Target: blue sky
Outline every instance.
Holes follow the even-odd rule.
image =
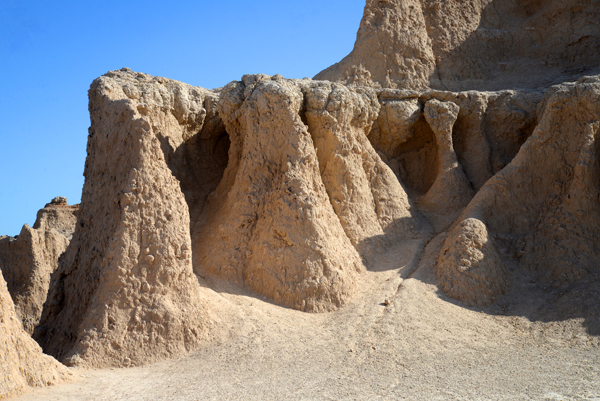
[[[178,2],[138,1],[26,1],[0,0],[0,235],[17,235],[25,222],[33,226],[37,210],[56,196],[66,196],[71,204],[80,202],[89,122],[87,92],[92,80],[108,71],[124,67],[154,75],[163,76],[206,88],[220,87],[249,73],[280,74],[287,78],[310,77],[346,56],[352,49],[364,7],[364,0],[242,1],[182,1]]]

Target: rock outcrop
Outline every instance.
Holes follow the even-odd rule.
[[[54,274],[42,317],[34,335],[45,351],[67,364],[93,366],[125,366],[141,364],[185,352],[197,346],[205,333],[209,312],[204,304],[198,279],[192,269],[189,209],[180,183],[169,168],[168,159],[179,168],[185,168],[186,152],[171,153],[173,143],[177,149],[191,131],[200,130],[207,113],[204,105],[210,103],[212,92],[170,80],[124,71],[111,73],[94,81],[89,93],[92,125],[89,132],[88,153],[84,174],[86,178],[74,237]]]
[[[58,384],[71,379],[73,375],[67,368],[48,355],[44,355],[39,345],[24,331],[17,315],[2,274],[0,272],[0,400],[22,392],[28,388]]]
[[[543,98],[543,93],[536,91],[464,92],[450,92],[431,90],[423,92],[385,89],[377,92],[381,111],[368,136],[374,147],[405,186],[411,198],[419,200],[431,190],[437,179],[439,185],[444,185],[450,173],[458,181],[453,206],[441,200],[444,206],[425,208],[438,213],[448,213],[452,210],[459,210],[466,205],[474,192],[478,191],[493,175],[509,164],[532,132],[537,123],[537,109]],[[449,114],[444,111],[446,107],[436,108],[431,105],[440,104],[445,105],[453,104],[459,108],[455,118],[449,107],[456,111],[455,106],[448,106]],[[469,182],[465,186],[463,174]],[[429,197],[439,191],[434,189]],[[439,141],[446,140],[446,146]],[[450,157],[445,163],[443,157]],[[444,121],[446,126],[437,123]],[[446,176],[438,180],[441,174]]]
[[[284,305],[310,311],[329,310],[342,304],[355,290],[357,273],[363,269],[359,256],[347,237],[329,201],[320,176],[318,159],[310,135],[299,114],[303,101],[303,95],[298,85],[284,80],[258,76],[248,76],[241,82],[234,82],[224,88],[219,106],[232,144],[229,154],[229,163],[223,179],[209,205],[202,229],[194,235],[195,268],[197,272],[208,271],[239,283],[245,283],[258,292]]]
[[[596,107],[595,78],[584,78],[576,84],[564,84],[545,90],[550,86],[600,71],[599,1],[468,0],[464,1],[413,0],[368,0],[353,51],[340,62],[319,73],[316,77],[359,87],[369,86],[377,88],[381,111],[368,137],[401,181],[419,209],[429,218],[437,231],[444,231],[464,208],[461,216],[451,229],[439,257],[438,272],[441,287],[444,292],[471,305],[488,305],[510,288],[510,273],[504,264],[517,262],[523,270],[539,272],[540,278],[558,285],[580,279],[595,267],[598,243],[595,198],[598,192],[596,181],[596,121],[600,120]]]
[[[368,256],[370,252],[382,250],[376,240],[391,242],[413,237],[424,230],[425,226],[409,200],[403,185],[394,175],[391,170],[382,160],[366,137],[380,109],[375,93],[367,89],[350,89],[341,85],[312,82],[306,90],[307,99],[306,120],[313,139],[319,161],[321,175],[332,205],[348,237],[362,255]]]
[[[30,335],[39,321],[47,294],[51,275],[57,268],[59,258],[66,249],[74,230],[78,206],[68,206],[66,198],[58,197],[38,212],[36,221],[32,229],[26,223],[22,229],[19,236],[15,238],[7,236],[0,237],[0,269],[5,278],[14,303],[17,315],[22,322],[25,329]]]
[[[415,238],[429,229],[427,224],[414,209],[402,185],[366,139],[380,108],[373,89],[350,89],[338,84],[250,75],[216,92],[126,70],[110,72],[94,82],[90,91],[91,126],[85,172],[86,179],[74,237],[53,278],[47,302],[35,336],[46,351],[66,363],[92,366],[137,365],[191,349],[200,344],[210,312],[196,276],[216,275],[248,287],[279,304],[306,311],[328,311],[342,306],[356,292],[358,278],[372,254],[404,239]]]
[[[66,197],[55,197],[50,203],[46,204],[44,208],[39,210],[33,228],[36,229],[49,230],[53,229],[64,236],[69,240],[71,240],[74,232],[77,218],[77,213],[79,205],[68,205]]]
[[[388,88],[417,89],[433,88],[452,90],[492,90],[526,88],[546,88],[551,85],[578,78],[584,74],[599,73],[600,59],[600,32],[596,26],[600,15],[600,1],[542,0],[368,0],[364,12],[353,51],[341,61],[318,74],[315,79],[336,81],[351,85],[364,85]]]
[[[440,287],[447,295],[473,306],[487,306],[496,301],[497,297],[504,294],[508,287],[508,271],[498,252],[495,242],[482,221],[476,218],[467,218],[455,226],[446,239],[438,257],[437,274],[440,279]]]
[[[572,84],[563,84],[551,88],[544,99],[540,123],[512,162],[484,185],[463,213],[441,251],[438,266],[438,274],[443,281],[442,288],[452,296],[472,305],[489,305],[506,287],[504,281],[509,278],[492,237],[496,237],[509,252],[503,257],[517,260],[521,269],[537,272],[540,280],[558,285],[574,282],[592,271],[597,271],[599,263],[600,235],[598,228],[600,221],[599,190],[600,164],[598,160],[598,134],[600,127],[600,77],[589,77]],[[463,232],[474,226],[471,231],[477,231],[477,240],[461,241],[455,239],[470,236]]]
[[[112,71],[94,81],[89,93],[91,117],[83,194],[72,241],[52,276],[47,302],[34,335],[45,351],[67,364],[102,367],[139,365],[190,350],[201,345],[215,317],[206,287],[223,279],[247,288],[277,304],[309,312],[331,311],[346,304],[360,286],[361,276],[378,256],[407,239],[428,238],[433,232],[445,234],[436,267],[441,291],[471,306],[487,306],[509,290],[515,266],[557,285],[574,282],[598,267],[600,167],[596,137],[600,128],[600,78],[590,77],[545,89],[549,86],[600,68],[600,1],[483,0],[368,0],[353,53],[316,77],[332,81],[288,80],[280,76],[248,75],[214,91],[127,70]],[[67,207],[60,198],[15,240],[1,239],[0,243],[41,242],[33,233],[60,236],[66,248],[72,223],[61,226]],[[17,312],[38,317],[23,319],[29,331],[36,325],[40,311]],[[7,274],[9,284],[25,279]]]
[[[438,169],[436,178],[431,187],[420,201],[422,208],[430,212],[444,214],[454,213],[463,209],[467,206],[473,196],[471,186],[462,168],[459,164],[452,142],[452,130],[460,109],[454,102],[441,102],[433,98],[425,104],[424,113],[427,122],[434,132],[437,151],[437,159]]]
[[[245,76],[241,82],[233,82],[222,90],[219,110],[231,139],[228,166],[216,191],[208,200],[205,213],[194,227],[194,266],[197,273],[209,272],[248,286],[280,304],[307,311],[327,311],[343,305],[355,290],[357,273],[365,269],[358,253],[364,257],[374,245],[385,246],[387,235],[399,240],[417,236],[422,224],[401,185],[373,149],[365,136],[380,109],[373,90],[352,90],[340,85],[319,82],[286,80],[277,76]]]

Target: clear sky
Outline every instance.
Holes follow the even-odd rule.
[[[310,77],[346,56],[352,49],[364,7],[365,0],[321,0],[187,1],[171,2],[147,1],[68,1],[0,0],[0,235],[18,235],[24,222],[33,225],[37,211],[56,196],[66,196],[70,204],[79,203],[83,184],[83,172],[89,123],[87,90],[94,79],[108,71],[124,67],[154,75],[163,76],[206,88],[220,87],[249,73],[280,74],[287,78]]]

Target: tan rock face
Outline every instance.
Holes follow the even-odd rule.
[[[444,231],[466,206],[465,211],[451,230],[439,258],[438,271],[444,292],[471,305],[488,305],[506,290],[509,280],[505,262],[518,260],[523,269],[538,271],[542,279],[558,285],[578,280],[593,269],[598,239],[596,227],[597,170],[595,78],[586,78],[575,85],[559,85],[546,93],[521,88],[542,88],[600,71],[600,34],[596,22],[600,17],[600,1],[476,0],[466,1],[414,0],[378,1],[367,1],[353,52],[340,62],[319,73],[315,78],[378,88],[381,111],[368,138],[437,230]],[[453,90],[503,90],[496,92],[443,92],[426,88]]]
[[[248,75],[216,92],[124,70],[111,72],[95,81],[90,91],[91,123],[85,174],[86,180],[74,238],[54,275],[41,323],[34,334],[46,351],[67,363],[91,366],[130,366],[185,352],[201,344],[214,317],[202,276],[217,276],[249,288],[281,305],[309,312],[331,311],[344,305],[357,290],[365,268],[382,253],[406,239],[430,235],[430,224],[416,210],[422,211],[438,233],[450,228],[438,259],[437,270],[441,290],[469,305],[487,306],[508,290],[512,279],[505,263],[517,263],[548,281],[573,282],[594,269],[596,240],[596,151],[598,80],[593,77],[572,85],[556,86],[546,94],[536,91],[467,92],[384,90],[307,80],[286,80],[279,76]],[[566,232],[555,230],[557,220]]]
[[[74,232],[77,218],[77,213],[79,205],[68,205],[66,197],[56,197],[42,209],[38,211],[36,220],[33,227],[35,229],[42,229],[47,231],[53,229],[57,231],[68,239],[70,240]]]
[[[140,364],[195,348],[201,341],[211,312],[195,275],[214,274],[246,286],[280,304],[306,311],[328,311],[344,305],[356,290],[358,278],[372,254],[385,250],[389,245],[427,231],[427,223],[416,213],[402,185],[375,151],[366,136],[380,109],[373,89],[349,89],[341,85],[263,76],[245,76],[242,82],[232,82],[219,93],[125,70],[112,72],[94,82],[90,91],[90,112],[92,116],[85,173],[86,179],[74,238],[52,279],[50,293],[35,337],[46,351],[66,363],[93,366],[123,366]]]
[[[112,72],[95,81],[90,90],[91,125],[85,173],[86,179],[74,237],[54,276],[41,321],[34,334],[44,350],[68,364],[95,366],[124,366],[142,364],[194,348],[202,341],[211,312],[196,275],[214,274],[246,286],[280,304],[306,311],[327,311],[342,306],[355,293],[358,278],[370,253],[383,250],[392,243],[419,235],[427,226],[412,206],[400,182],[371,146],[366,136],[380,108],[372,89],[349,89],[341,85],[250,75],[217,93],[177,82],[124,70]]]
[[[424,111],[425,118],[435,135],[437,150],[438,170],[436,179],[429,190],[420,201],[423,208],[434,213],[447,214],[462,210],[471,200],[473,193],[469,182],[458,162],[452,140],[452,130],[460,109],[454,102],[443,102],[433,99],[426,103]]]
[[[364,255],[381,250],[377,241],[393,241],[413,237],[423,229],[423,224],[408,198],[404,188],[387,165],[381,159],[367,138],[368,134],[380,108],[375,93],[364,89],[351,90],[341,85],[329,85],[321,83],[312,83],[311,87],[305,89],[307,104],[305,117],[317,152],[321,176],[331,203],[353,245]]]
[[[169,80],[123,71],[111,73],[95,81],[90,90],[90,111],[92,123],[88,143],[88,156],[84,174],[86,178],[76,229],[72,242],[52,279],[51,287],[40,324],[34,334],[46,352],[69,364],[96,366],[125,366],[144,363],[184,352],[198,345],[205,330],[207,312],[200,294],[200,285],[192,270],[189,210],[180,184],[167,164],[169,157],[176,166],[184,156],[172,151],[170,145],[180,148],[191,130],[201,130],[211,92]]]
[[[507,288],[508,271],[500,257],[493,239],[489,234],[484,223],[476,218],[469,218],[462,221],[451,231],[442,248],[439,255],[437,273],[440,279],[440,286],[443,291],[450,296],[472,306],[484,306],[489,305],[495,301],[497,296],[504,294]]]
[[[452,239],[460,236],[466,221],[477,219],[480,231],[499,238],[510,252],[505,258],[515,258],[522,269],[536,271],[540,280],[558,285],[576,281],[590,272],[598,270],[597,249],[600,238],[597,227],[599,215],[598,199],[599,191],[597,178],[599,173],[597,138],[600,112],[600,78],[590,77],[573,84],[558,85],[550,89],[544,100],[541,119],[533,134],[522,147],[515,160],[487,182],[469,205],[450,234],[440,255],[438,274],[445,283],[441,285],[454,296],[469,303],[489,304],[496,295],[502,294],[504,269],[492,241],[488,241],[488,246],[475,249],[471,243]],[[449,258],[459,258],[460,253],[477,254],[477,260],[488,260],[483,268],[487,278],[476,290],[455,292],[453,288],[468,287],[473,278],[459,268],[445,262]]]
[[[528,0],[368,0],[353,51],[341,61],[318,74],[315,79],[337,81],[352,85],[365,85],[388,88],[421,89],[428,87],[452,90],[490,90],[546,87],[598,71],[600,63],[600,35],[596,22],[600,17],[600,1],[554,0],[550,1]]]
[[[54,358],[43,354],[39,345],[24,331],[17,315],[2,274],[0,274],[0,400],[22,392],[29,387],[37,387],[57,384],[69,380],[73,377],[66,367],[57,362]]]
[[[331,310],[344,304],[355,290],[357,276],[364,268],[357,251],[367,251],[366,243],[381,241],[385,230],[400,238],[414,236],[420,227],[403,188],[372,148],[365,134],[376,117],[379,107],[373,90],[349,90],[343,86],[304,81],[288,81],[279,77],[245,76],[242,82],[234,82],[223,89],[219,110],[231,139],[228,168],[214,195],[209,198],[205,211],[193,234],[195,260],[194,265],[197,273],[209,272],[249,286],[280,304],[307,311]]]
[[[350,85],[398,88],[422,89],[428,86],[430,76],[434,73],[436,62],[432,47],[432,42],[427,32],[427,25],[423,8],[420,0],[368,0],[364,12],[353,51],[340,62],[317,74],[313,79],[337,81]],[[400,81],[404,85],[397,85]]]
[[[370,141],[407,189],[413,199],[419,199],[431,189],[441,171],[449,168],[443,162],[437,137],[443,130],[450,141],[458,163],[457,168],[463,171],[472,189],[476,192],[497,172],[503,168],[515,157],[521,146],[531,134],[537,123],[537,108],[544,95],[538,91],[457,92],[427,91],[423,92],[384,89],[378,92],[378,99],[382,105],[380,113],[368,135]],[[431,101],[456,104],[459,112],[448,127],[438,126],[437,121],[446,121],[444,110],[430,106],[428,122],[425,113],[426,105]],[[470,196],[464,185],[459,183],[465,194],[460,197],[463,208]],[[452,150],[442,152],[451,156]],[[446,211],[458,208],[451,207]]]
[[[200,273],[207,271],[247,285],[281,304],[308,311],[330,310],[342,304],[354,291],[356,276],[363,268],[358,255],[352,246],[332,208],[320,177],[318,160],[310,135],[299,114],[303,101],[303,95],[297,84],[280,79],[260,76],[245,76],[243,82],[235,82],[224,88],[218,111],[223,116],[232,144],[229,154],[229,163],[223,179],[209,203],[202,229],[194,235],[195,270]]]
[[[21,321],[26,332],[31,334],[39,321],[47,294],[51,275],[57,268],[59,258],[66,249],[74,231],[78,206],[69,206],[66,202],[66,198],[61,198],[60,204],[54,201],[48,204],[38,212],[36,221],[33,228],[25,224],[17,238],[5,236],[0,237],[0,269],[7,282],[8,288],[14,302],[17,315]]]

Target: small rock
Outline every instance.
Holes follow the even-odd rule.
[[[52,199],[51,204],[56,205],[67,205],[67,198],[65,197],[58,196]]]

